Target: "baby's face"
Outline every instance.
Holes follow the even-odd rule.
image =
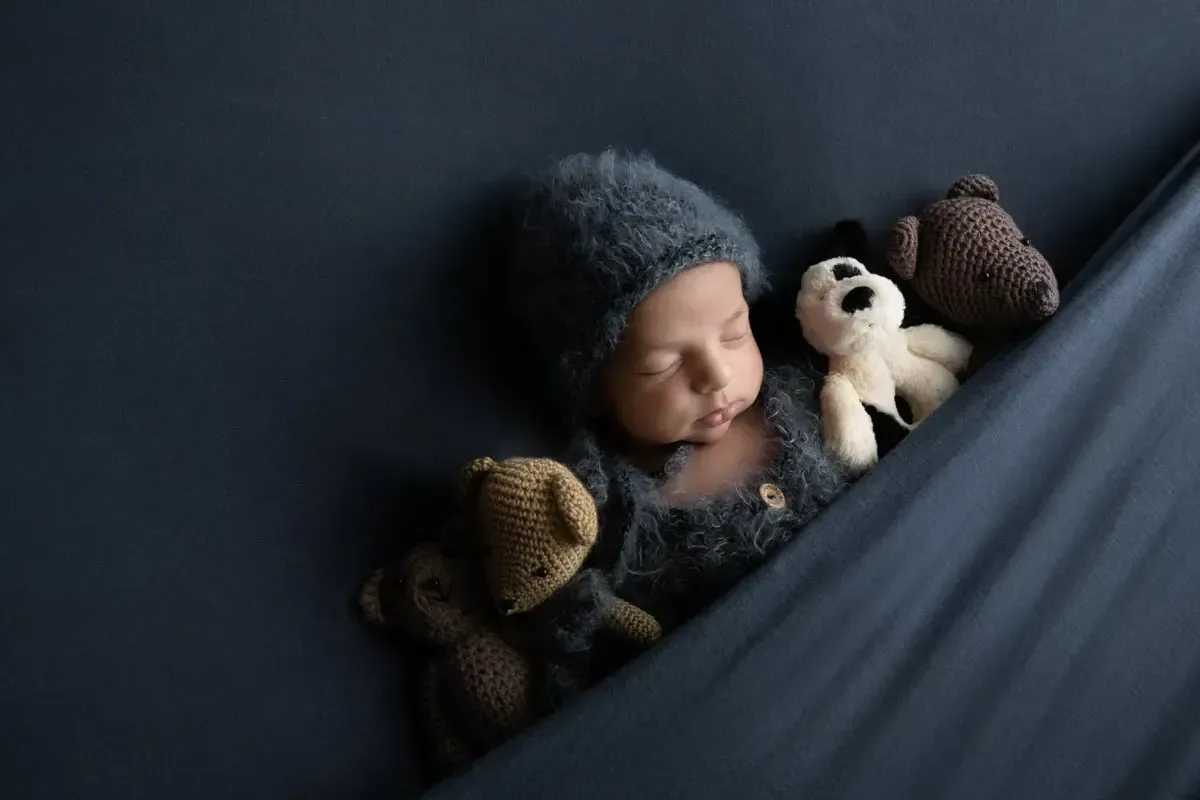
[[[690,268],[651,293],[631,316],[616,352],[606,366],[605,383],[609,408],[616,420],[634,440],[648,444],[669,444],[679,442],[711,443],[723,437],[735,417],[755,403],[763,378],[762,357],[750,328],[749,310],[743,295],[740,271],[730,263],[720,262]]]

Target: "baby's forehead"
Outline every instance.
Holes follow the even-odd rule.
[[[707,270],[696,268],[665,284],[645,299],[634,311],[622,336],[622,341],[629,346],[663,346],[706,334],[714,329],[735,325],[748,309],[740,277],[735,269],[730,273],[719,269]]]

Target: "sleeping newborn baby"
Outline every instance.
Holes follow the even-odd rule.
[[[575,612],[553,611],[560,649],[580,657],[592,649],[595,613],[616,593],[651,611],[668,627],[692,616],[793,537],[844,485],[843,477],[824,453],[815,373],[799,365],[765,365],[750,324],[749,304],[768,288],[757,245],[741,220],[695,185],[668,172],[648,158],[607,153],[569,157],[532,185],[520,227],[512,276],[512,300],[575,439],[572,467],[595,497],[601,514],[601,537],[589,567],[563,599]],[[578,687],[579,671],[558,674],[564,694]]]

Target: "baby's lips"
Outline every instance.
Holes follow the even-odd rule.
[[[702,424],[714,427],[718,427],[724,424],[734,417],[739,409],[739,403],[734,402],[703,417],[699,420]]]

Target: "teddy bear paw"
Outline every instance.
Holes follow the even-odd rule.
[[[827,448],[833,458],[853,473],[864,472],[873,468],[878,463],[878,448],[873,428],[868,417],[865,425],[851,425],[843,426],[832,436],[827,438]]]

